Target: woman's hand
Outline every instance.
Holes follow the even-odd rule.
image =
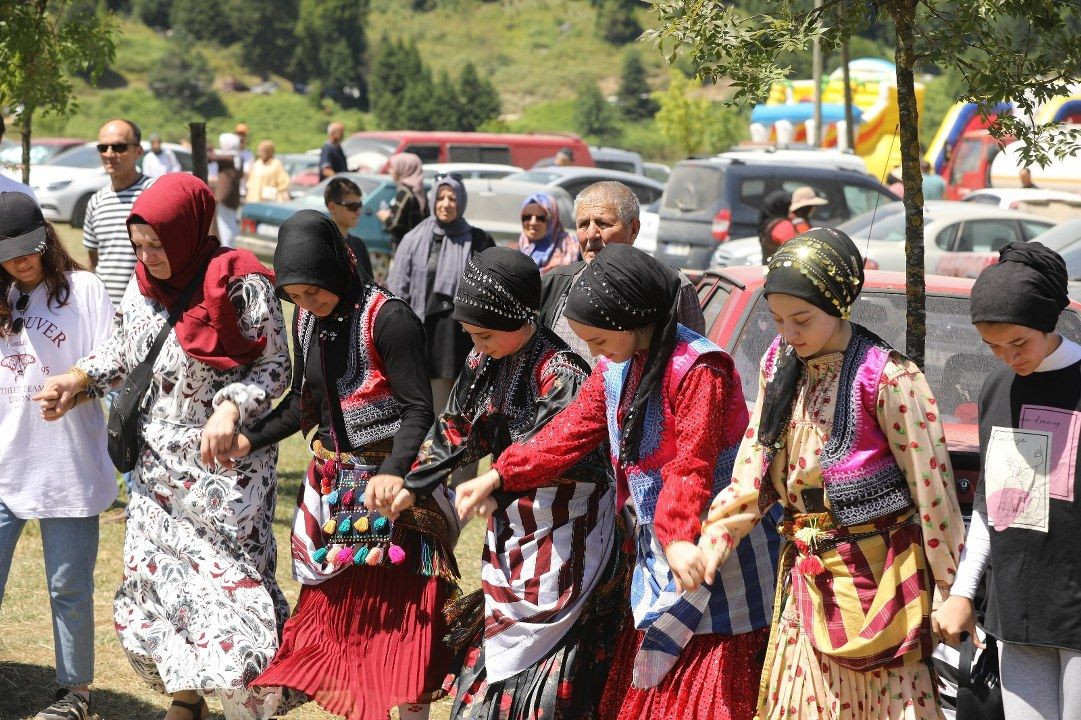
[[[227,452],[228,457],[233,460],[245,457],[251,453],[252,449],[251,443],[248,437],[242,433],[237,433],[233,441],[232,445]]]
[[[490,495],[499,488],[501,479],[497,471],[493,469],[475,478],[464,482],[455,488],[456,497],[455,504],[460,520],[465,521],[475,516],[485,518],[490,517],[496,506],[495,501],[490,499]]]
[[[942,641],[951,646],[958,647],[963,640],[962,635],[967,633],[977,648],[985,648],[977,635],[974,609],[971,599],[957,595],[950,595],[932,615],[932,630]]]
[[[388,209],[381,209],[375,213],[376,218],[382,222],[384,222],[391,217],[391,211]]]
[[[230,469],[234,468],[234,463],[231,451],[237,442],[236,430],[240,417],[240,412],[238,407],[230,401],[222,401],[207,422],[202,434],[200,442],[200,458],[205,467],[211,467],[215,463],[223,468]]]
[[[404,477],[388,474],[377,474],[368,480],[363,501],[366,507],[394,519],[396,515],[391,514],[392,507],[398,495],[404,489]]]
[[[666,558],[676,581],[677,589],[681,592],[688,592],[697,589],[702,583],[705,577],[706,567],[706,558],[702,550],[696,545],[687,541],[675,541],[670,543],[665,551]]]
[[[58,420],[69,410],[74,406],[78,395],[84,388],[84,380],[74,373],[69,372],[59,375],[48,377],[41,391],[32,397],[33,401],[38,402],[41,409],[43,418],[48,421]]]

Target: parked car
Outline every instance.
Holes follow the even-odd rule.
[[[635,247],[651,255],[655,255],[657,247],[657,233],[659,225],[659,201],[650,205],[642,207],[639,214],[640,224],[640,230],[634,244]]]
[[[841,153],[824,153],[815,166],[793,160],[781,162],[777,159],[816,156],[813,151],[778,151],[774,153],[744,151],[724,154],[713,158],[683,160],[674,168],[661,200],[657,258],[670,265],[686,268],[702,269],[708,266],[719,243],[756,234],[759,210],[766,195],[777,189],[792,191],[801,186],[810,186],[829,203],[816,209],[811,224],[834,226],[854,216],[899,198],[874,178],[837,159],[848,157]]]
[[[45,163],[69,148],[85,144],[86,140],[78,138],[44,138],[32,137],[30,148],[30,164],[35,165]],[[0,165],[4,166],[13,165],[22,165],[22,148],[21,141],[9,144],[6,140],[0,148]]]
[[[923,368],[940,408],[959,496],[965,515],[969,513],[980,468],[977,421],[977,399],[985,377],[999,365],[970,321],[969,299],[972,280],[928,276],[925,362]],[[705,272],[697,286],[705,317],[708,337],[731,354],[740,375],[746,401],[752,405],[757,398],[759,362],[777,333],[762,290],[764,276],[762,267],[744,267]],[[862,293],[853,308],[852,320],[874,331],[893,346],[902,350],[905,346],[906,310],[905,283],[903,274],[868,271]],[[1081,303],[1073,302],[1059,320],[1058,331],[1075,342],[1081,340]]]
[[[553,156],[560,149],[566,147],[572,150],[575,165],[592,166],[593,162],[586,145],[577,135],[515,134],[430,131],[366,131],[353,134],[341,144],[351,170],[378,173],[386,172],[389,157],[398,152],[409,152],[418,155],[423,163],[454,162],[490,163],[530,167],[541,158]]]
[[[289,191],[290,195],[294,199],[306,193],[321,181],[318,169],[319,158],[318,154],[304,153],[288,153],[275,155],[282,163],[291,180]]]
[[[237,240],[237,245],[249,249],[266,260],[273,257],[280,227],[290,216],[303,209],[314,209],[328,215],[324,199],[325,186],[333,178],[327,178],[303,195],[288,202],[264,202],[248,203],[242,206],[240,214],[241,233]],[[350,233],[364,241],[371,257],[374,274],[378,280],[385,280],[393,253],[391,239],[375,215],[383,202],[390,203],[397,191],[395,185],[388,176],[351,173],[340,173],[334,177],[348,178],[357,184],[363,195],[363,206],[358,224]]]
[[[453,174],[464,180],[474,178],[499,179],[517,173],[522,172],[522,168],[517,166],[485,163],[431,163],[423,166],[424,175],[426,180],[433,180],[436,176]]]
[[[648,177],[662,183],[667,183],[671,173],[671,167],[665,164],[650,162],[645,162],[643,165],[643,174]]]
[[[31,166],[30,184],[38,200],[45,218],[52,222],[69,222],[74,228],[82,227],[85,216],[86,206],[91,196],[108,183],[108,176],[102,166],[95,141],[69,148],[42,164]],[[190,172],[193,166],[190,150],[175,144],[163,143],[163,147],[171,149],[177,157],[183,171]],[[4,170],[6,174],[19,180],[18,171]],[[149,142],[143,141],[144,152],[149,149]]]
[[[589,146],[590,152],[596,167],[625,172],[639,175],[643,174],[643,159],[640,153],[619,148],[603,146]]]
[[[465,218],[473,225],[490,233],[498,244],[515,247],[522,230],[520,215],[525,199],[536,192],[546,192],[555,198],[561,217],[573,218],[573,201],[570,195],[562,188],[504,178],[499,180],[479,179],[465,179],[463,183],[468,194]],[[573,232],[573,221],[563,223],[568,230]]]
[[[1081,194],[1064,191],[1039,188],[987,188],[971,191],[961,201],[979,203],[1040,215],[1059,222],[1071,218],[1081,216]]]
[[[924,223],[924,251],[926,272],[969,278],[969,273],[960,271],[979,261],[982,253],[997,252],[1003,245],[1015,240],[1029,240],[1053,226],[1053,222],[1040,217],[978,204],[969,204],[950,201],[929,201],[925,204]],[[867,268],[901,272],[905,271],[905,222],[904,207],[901,202],[890,202],[838,225],[838,229],[845,231],[863,252]],[[719,266],[758,265],[762,263],[759,241],[756,236],[726,243],[718,248],[714,255],[714,264]]]
[[[640,205],[647,206],[656,203],[664,192],[664,185],[656,181],[641,175],[602,168],[588,168],[572,166],[551,166],[529,170],[506,178],[524,182],[533,182],[562,188],[573,198],[586,187],[596,182],[607,180],[615,180],[627,185],[638,198]],[[567,218],[563,218],[565,225],[573,225]]]

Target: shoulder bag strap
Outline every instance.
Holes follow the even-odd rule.
[[[169,333],[180,317],[186,310],[197,288],[202,284],[205,272],[197,275],[184,289],[179,297],[178,302],[170,313],[166,322],[156,337],[146,356],[139,366],[151,366],[160,352]]]

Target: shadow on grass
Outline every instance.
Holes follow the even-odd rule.
[[[19,720],[32,717],[51,703],[58,687],[55,682],[55,671],[52,667],[0,661],[0,720]],[[129,718],[151,719],[165,716],[160,708],[129,695],[109,690],[92,690],[93,711],[102,719]]]
[[[291,528],[294,520],[294,513],[300,488],[305,477],[306,469],[302,471],[283,470],[279,467],[277,483],[277,508],[274,520],[274,525],[284,527]]]

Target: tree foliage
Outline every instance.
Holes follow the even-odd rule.
[[[296,78],[303,81],[318,81],[325,94],[344,106],[365,109],[369,106],[367,75],[367,42],[365,28],[368,12],[368,2],[364,0],[300,0],[298,18],[295,31],[296,49],[294,71]]]
[[[881,21],[883,37],[894,37],[906,216],[906,273],[909,322],[907,337],[908,353],[918,363],[922,363],[924,338],[923,202],[919,165],[920,143],[913,75],[916,70],[934,67],[955,69],[959,74],[961,99],[977,103],[988,116],[999,102],[1013,101],[1019,109],[1017,115],[997,117],[990,130],[996,136],[1012,135],[1023,142],[1022,161],[1044,165],[1053,155],[1064,156],[1081,150],[1081,138],[1058,123],[1039,124],[1035,119],[1038,106],[1068,89],[1081,73],[1081,5],[1050,0],[889,0],[868,4],[851,0],[824,0],[817,9],[804,0],[757,0],[759,11],[747,15],[730,4],[700,0],[651,0],[660,24],[645,34],[672,59],[678,54],[686,58],[698,76],[713,80],[725,78],[734,84],[736,102],[751,102],[764,98],[773,82],[784,79],[788,70],[777,60],[786,52],[804,52],[815,37],[829,53],[841,42]]]
[[[611,44],[622,45],[636,40],[643,31],[634,14],[634,7],[638,4],[636,0],[599,0],[597,17],[598,30],[602,38]]]
[[[64,0],[35,0],[31,2],[11,2],[0,5],[0,92],[0,104],[16,108],[16,120],[21,127],[23,138],[23,181],[29,181],[29,148],[33,116],[38,111],[66,116],[77,109],[70,75],[77,72],[86,74],[92,79],[98,78],[114,57],[117,23],[112,15],[100,10],[80,5],[78,12],[71,12],[73,4]]]
[[[473,63],[469,62],[463,67],[459,82],[458,98],[460,104],[456,129],[469,132],[475,131],[488,122],[497,119],[501,112],[501,100],[497,90],[490,80],[479,75]]]
[[[684,156],[705,152],[718,152],[726,150],[740,141],[746,131],[746,122],[738,111],[718,105],[696,94],[701,85],[698,81],[690,79],[677,70],[671,70],[667,89],[654,93],[659,108],[654,118],[657,129],[661,136]]]
[[[212,117],[224,114],[225,109],[220,97],[213,88],[214,75],[204,54],[191,48],[191,38],[182,33],[177,33],[169,51],[148,74],[148,86],[155,95],[171,104],[179,112],[195,111],[202,118]]]
[[[590,137],[602,142],[614,142],[620,135],[613,107],[608,103],[596,82],[590,80],[582,83],[576,96],[574,113],[576,128],[581,135]]]
[[[247,0],[232,0],[228,7],[234,31],[240,44],[242,59],[250,70],[265,79],[272,73],[284,74],[290,69],[296,44],[294,34],[298,13],[297,0],[260,0],[254,3]]]
[[[132,0],[132,13],[144,23],[150,27],[160,29],[169,29],[171,25],[171,8],[174,0]]]
[[[197,40],[213,42],[223,46],[231,44],[237,40],[231,14],[227,12],[227,0],[174,0],[169,12],[170,24],[173,30],[183,32]]]
[[[651,91],[647,81],[646,71],[640,56],[637,52],[628,52],[624,58],[619,89],[617,95],[621,111],[625,119],[632,121],[644,120],[652,117],[657,111],[658,107],[651,95]]]

